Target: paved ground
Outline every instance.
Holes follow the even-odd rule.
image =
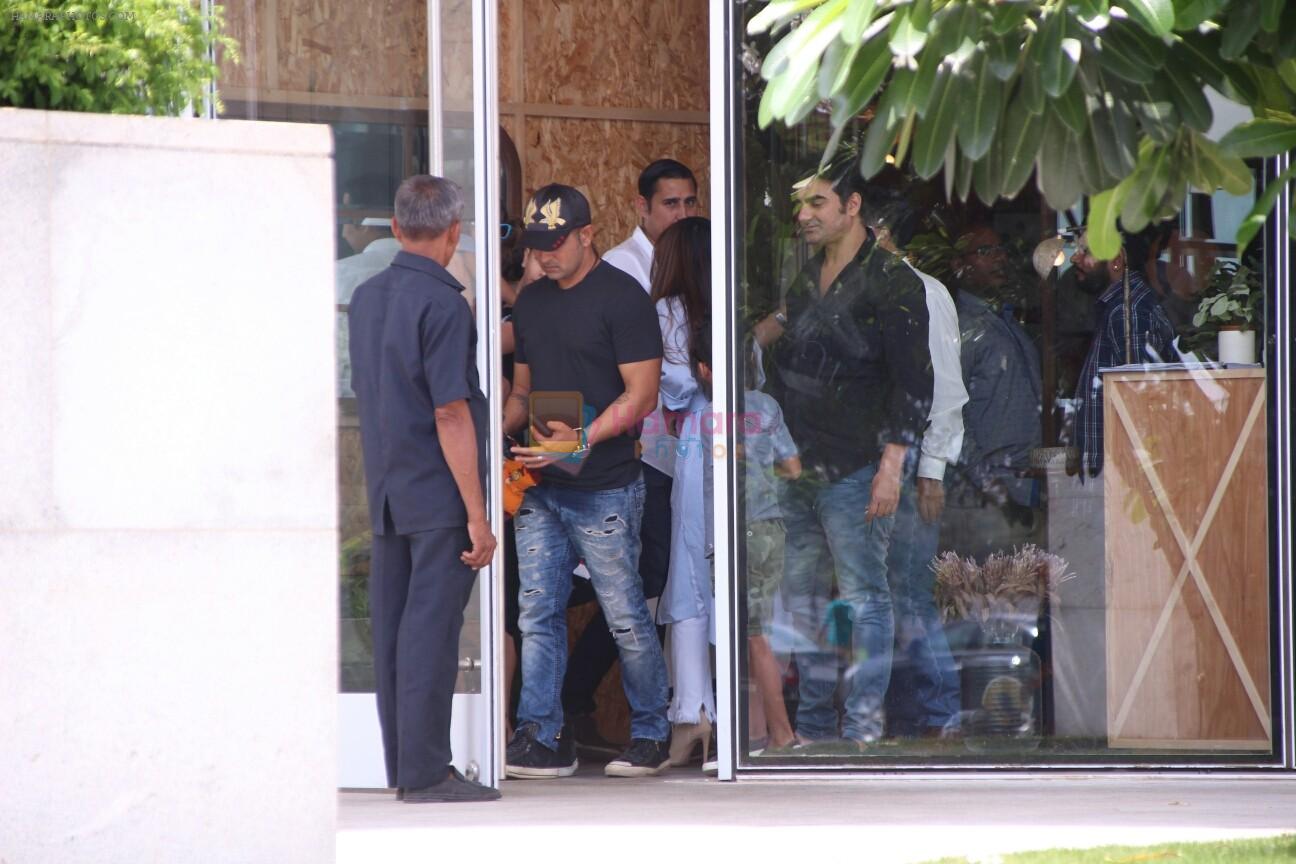
[[[957,853],[988,861],[1007,851],[1126,843],[1136,844],[1296,833],[1296,778],[1181,776],[927,777],[716,782],[679,769],[659,779],[614,781],[588,770],[563,781],[506,781],[502,801],[472,805],[403,805],[384,793],[341,793],[339,809],[338,864],[471,861],[578,862],[593,860],[717,864],[759,862],[917,862]]]

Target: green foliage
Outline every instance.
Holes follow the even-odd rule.
[[[1259,274],[1251,270],[1248,266],[1229,261],[1219,261],[1211,274],[1207,290],[1200,301],[1193,319],[1194,326],[1200,328],[1211,324],[1217,328],[1240,325],[1249,330],[1260,320],[1263,307],[1263,292]]]
[[[218,5],[206,19],[191,0],[6,0],[0,13],[0,106],[109,113],[175,115],[201,106],[204,94],[218,72],[208,53],[216,45],[237,61],[237,48],[233,40],[221,34],[222,10]]]
[[[1254,181],[1244,159],[1273,156],[1296,148],[1296,3],[1273,0],[937,0],[773,0],[751,19],[747,31],[776,37],[760,68],[766,83],[757,114],[762,128],[777,120],[794,126],[816,109],[829,113],[835,133],[823,160],[826,166],[845,128],[859,116],[870,120],[860,154],[860,172],[873,177],[886,162],[911,160],[914,171],[925,180],[944,170],[949,194],[965,199],[973,193],[987,204],[1016,195],[1032,172],[1048,204],[1061,211],[1089,195],[1090,246],[1099,257],[1112,258],[1119,249],[1118,223],[1129,232],[1177,214],[1190,188],[1246,194]],[[1204,136],[1214,117],[1203,90],[1209,86],[1250,109],[1255,117],[1216,143]],[[1244,248],[1261,227],[1289,173],[1261,194],[1236,240]]]

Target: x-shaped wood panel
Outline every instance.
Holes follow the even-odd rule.
[[[1170,619],[1188,578],[1192,577],[1267,738],[1272,736],[1269,713],[1232,633],[1206,579],[1197,555],[1214,521],[1225,493],[1234,475],[1255,425],[1262,414],[1265,403],[1265,389],[1262,385],[1256,393],[1243,427],[1220,477],[1198,528],[1190,541],[1162,483],[1153,460],[1129,412],[1118,387],[1107,387],[1106,398],[1110,400],[1133,447],[1136,458],[1185,559],[1162,608],[1151,637],[1145,647],[1132,681],[1124,696],[1110,736],[1119,737],[1154,656],[1168,627]]]

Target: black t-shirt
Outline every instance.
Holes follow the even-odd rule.
[[[617,268],[600,260],[581,282],[564,290],[548,277],[533,283],[519,296],[513,309],[516,363],[529,366],[532,394],[576,391],[582,395],[584,410],[580,425],[587,425],[625,392],[625,386],[617,365],[661,358],[663,354],[661,335],[655,307],[638,282]],[[583,460],[565,460],[544,469],[542,482],[591,490],[615,489],[630,484],[642,471],[635,447],[637,431],[611,438],[594,446]]]

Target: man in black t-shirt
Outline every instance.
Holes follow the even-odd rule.
[[[519,561],[522,688],[517,729],[506,751],[507,775],[521,778],[570,776],[578,767],[571,734],[565,734],[560,694],[567,653],[566,609],[573,569],[582,558],[619,651],[625,691],[632,712],[630,748],[605,768],[609,777],[657,774],[668,765],[667,681],[664,660],[639,576],[640,528],[645,490],[636,449],[639,422],[656,407],[663,347],[655,307],[635,280],[596,256],[588,202],[576,188],[555,184],[539,189],[526,209],[522,243],[532,250],[545,274],[520,295],[513,311],[515,346],[514,387],[505,408],[504,430],[512,435],[526,429],[531,445],[512,448],[523,463],[541,474],[540,484],[528,490],[514,520]]]

